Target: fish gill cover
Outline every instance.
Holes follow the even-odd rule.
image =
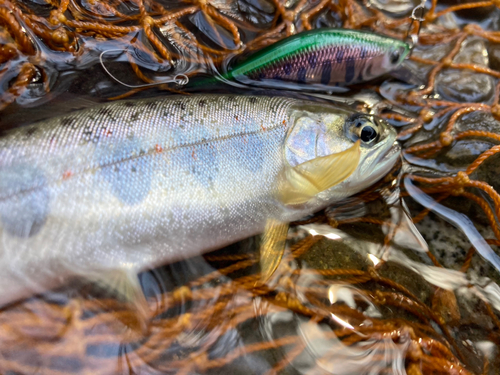
[[[214,253],[141,274],[141,281],[154,316],[145,335],[133,335],[135,315],[121,301],[84,295],[85,288],[62,289],[0,310],[0,370],[1,374],[138,373],[214,374],[219,373],[297,374],[302,373],[360,374],[364,373],[425,374],[497,374],[500,368],[500,280],[494,254],[500,244],[499,147],[500,9],[497,1],[466,2],[428,0],[419,40],[407,64],[407,85],[393,81],[366,85],[354,93],[373,100],[357,101],[359,111],[376,113],[398,127],[406,161],[375,186],[300,223],[289,234],[289,251],[267,285],[254,286],[259,279],[258,257],[252,239]],[[130,84],[151,83],[178,74],[193,75],[207,71],[207,61],[217,64],[244,49],[252,52],[299,31],[328,26],[369,30],[404,40],[416,2],[408,1],[298,1],[236,0],[198,1],[0,0],[0,131],[29,120],[22,117],[26,109],[52,100],[63,92],[117,100],[141,92],[115,86],[98,64],[102,51],[119,50],[105,56],[120,61],[112,73]],[[159,88],[178,92],[181,87],[165,85]]]

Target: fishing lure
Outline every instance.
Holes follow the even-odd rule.
[[[318,29],[304,32],[286,38],[261,50],[222,75],[223,79],[234,80],[245,84],[269,87],[292,88],[299,88],[307,85],[307,88],[335,91],[344,91],[343,86],[364,82],[380,76],[397,68],[410,53],[410,45],[402,41],[366,31],[343,29]]]

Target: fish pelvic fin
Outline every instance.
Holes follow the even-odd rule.
[[[274,273],[278,267],[284,254],[289,224],[273,219],[268,219],[266,223],[265,230],[261,238],[260,251],[260,263],[261,275],[260,280],[258,280],[255,286],[257,287],[266,283]]]
[[[84,277],[111,296],[125,302],[131,309],[134,313],[132,319],[120,319],[128,331],[126,335],[135,336],[139,336],[147,333],[148,325],[151,314],[148,304],[141,288],[137,273],[131,270],[125,269],[113,269],[109,270],[102,270],[99,272],[92,272]]]
[[[334,186],[340,183],[346,179],[355,171],[359,164],[361,152],[359,139],[353,146],[346,150],[341,152],[313,159],[293,167],[286,168],[284,172],[285,181],[280,190],[280,200],[287,205],[293,205],[306,203],[317,194]]]

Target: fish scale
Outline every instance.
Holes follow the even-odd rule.
[[[128,270],[134,273],[169,262],[200,254],[261,232],[269,219],[289,222],[311,213],[332,201],[360,190],[382,175],[387,166],[385,162],[368,173],[363,172],[353,181],[346,180],[327,193],[297,207],[290,207],[279,200],[281,172],[292,163],[288,153],[300,151],[301,160],[312,160],[325,154],[341,152],[352,147],[353,141],[345,132],[344,123],[354,112],[332,106],[281,97],[218,95],[192,95],[109,103],[10,131],[0,139],[0,305],[59,285],[70,277],[95,273],[104,274],[111,270]],[[378,143],[380,150],[364,159],[363,166],[378,162],[377,155],[392,150],[395,136],[391,131],[388,139]],[[321,147],[303,144],[302,127],[308,135],[321,134]],[[288,142],[293,142],[293,151],[289,150]]]

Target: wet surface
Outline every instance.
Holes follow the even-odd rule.
[[[131,373],[158,374],[498,374],[500,367],[500,272],[494,261],[500,244],[499,213],[499,122],[500,10],[491,2],[475,6],[465,1],[439,1],[436,5],[428,1],[420,41],[407,63],[406,82],[387,76],[344,94],[335,94],[335,100],[346,101],[358,110],[383,116],[397,128],[404,148],[402,163],[374,187],[290,226],[284,259],[266,285],[256,285],[259,279],[259,237],[248,239],[220,250],[143,273],[139,277],[151,314],[145,325],[130,304],[83,280],[67,280],[66,287],[7,306],[0,311],[0,373],[5,374]],[[104,63],[116,78],[131,85],[159,82],[182,72],[196,83],[197,75],[223,71],[239,53],[247,55],[284,37],[308,28],[331,27],[364,28],[403,39],[409,24],[408,16],[417,2],[392,0],[360,4],[351,0],[328,4],[318,1],[219,0],[203,2],[49,2],[36,0],[0,2],[0,131],[112,99],[148,97],[181,92],[184,87],[169,83],[143,91],[120,86],[101,67],[98,56],[105,50]],[[36,200],[25,200],[25,215],[11,216],[7,204],[0,213],[5,231],[27,221],[26,232],[14,234],[32,236],[44,221],[46,196]],[[134,205],[140,198],[126,180],[113,179],[114,189],[123,204]],[[190,92],[246,92],[245,88],[207,86]],[[207,149],[204,159],[215,160],[217,156]],[[199,173],[200,182],[210,184],[208,176]],[[133,162],[124,177],[136,173]],[[29,178],[41,178],[27,166]]]

